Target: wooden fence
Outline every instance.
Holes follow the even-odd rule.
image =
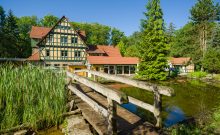
[[[69,83],[68,88],[84,101],[90,105],[95,111],[100,112],[103,116],[107,117],[108,123],[108,134],[116,134],[117,130],[115,115],[116,117],[116,104],[132,103],[133,104],[140,107],[153,113],[156,120],[157,121],[155,126],[157,127],[161,127],[162,125],[161,113],[162,109],[162,100],[161,95],[169,96],[173,96],[172,95],[174,91],[170,88],[165,86],[161,86],[151,83],[141,81],[133,80],[128,78],[115,75],[112,75],[100,72],[89,70],[79,70],[74,72],[86,72],[87,74],[91,74],[94,76],[94,80],[96,80],[97,76],[107,79],[112,80],[130,85],[135,87],[145,89],[143,90],[149,91],[154,93],[154,105],[149,104],[129,96],[128,96],[122,92],[118,91],[114,89],[111,89],[95,81],[89,80],[88,78],[80,76],[74,73],[67,72],[68,82],[72,80],[74,80],[87,86],[91,88],[95,91],[107,97],[108,105],[107,110],[103,107],[101,106],[93,100],[89,98],[83,93],[74,86]]]

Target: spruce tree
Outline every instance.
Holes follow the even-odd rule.
[[[19,37],[19,33],[17,24],[16,19],[18,19],[14,16],[12,11],[10,9],[9,12],[5,19],[5,23],[3,29],[4,34],[3,35],[1,42],[0,51],[0,57],[18,57],[19,52],[18,54],[19,46],[18,48]]]
[[[166,56],[168,52],[168,47],[166,35],[164,29],[164,25],[163,14],[162,10],[160,6],[160,0],[149,0],[149,1],[146,7],[147,8],[147,12],[143,14],[145,14],[147,19],[145,24],[143,38],[142,36],[142,41],[139,47],[139,49],[141,57],[141,61],[139,66],[139,70],[138,74],[140,75],[142,79],[151,80],[165,80],[166,78],[166,72],[165,70],[167,66],[167,60]]]
[[[0,33],[4,25],[5,21],[5,15],[6,17],[5,12],[2,6],[0,6]]]

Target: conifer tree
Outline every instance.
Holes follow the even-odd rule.
[[[220,24],[216,24],[216,25],[213,31],[212,38],[210,43],[210,47],[216,48],[220,48]]]
[[[202,59],[205,57],[205,53],[206,53],[208,46],[207,47],[208,34],[209,30],[210,32],[210,27],[212,22],[219,21],[220,19],[220,8],[219,3],[215,4],[214,4],[213,0],[198,0],[196,4],[192,8],[190,11],[191,13],[191,17],[190,17],[194,24],[194,25],[198,27],[199,31],[199,43],[201,51],[203,56]],[[203,70],[203,66],[202,65],[201,70]]]
[[[19,33],[17,24],[16,19],[16,18],[11,10],[10,9],[7,16],[6,16],[4,25],[3,29],[3,33],[1,42],[0,51],[0,57],[18,57],[18,51]]]
[[[144,33],[142,39],[142,41],[139,47],[139,49],[141,57],[141,62],[139,66],[139,72],[138,72],[142,79],[151,80],[165,80],[166,78],[166,74],[165,69],[167,66],[167,60],[166,56],[168,52],[168,46],[166,37],[164,29],[164,25],[163,14],[162,10],[160,6],[160,0],[149,0],[149,1],[146,7],[147,8],[147,12],[143,14],[145,14],[147,19],[145,25],[145,27],[143,31]]]
[[[0,33],[4,25],[5,21],[5,15],[6,17],[5,12],[3,8],[3,7],[0,6]]]

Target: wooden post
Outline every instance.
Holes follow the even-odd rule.
[[[157,123],[156,122],[156,127],[162,127],[161,110],[162,112],[162,103],[161,96],[158,90],[157,86],[154,86],[154,115],[156,119]]]
[[[124,66],[122,66],[122,75],[124,75]]]
[[[130,65],[128,66],[129,68],[129,77],[130,75]]]
[[[98,79],[96,78],[99,76],[93,75],[93,79],[96,83]]]
[[[72,83],[72,78],[71,78],[67,76],[66,81],[66,86],[65,84],[66,87],[70,84]],[[70,95],[72,94],[70,90],[68,92],[68,96],[72,96]]]
[[[114,70],[116,76],[117,74],[117,67],[118,66],[114,65]]]
[[[115,119],[116,115],[116,105],[115,101],[114,101],[109,98],[107,98],[108,102],[108,113],[107,117],[108,123],[108,135],[116,135],[117,133],[117,128],[116,117]]]

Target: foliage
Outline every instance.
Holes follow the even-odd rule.
[[[148,12],[145,13],[146,17],[148,18],[147,22],[146,27],[143,34],[142,41],[138,49],[141,55],[141,62],[139,66],[139,70],[138,74],[143,78],[141,79],[161,80],[165,80],[166,78],[166,74],[165,69],[167,66],[167,61],[166,57],[168,52],[168,48],[166,36],[164,30],[164,24],[163,15],[162,11],[160,7],[160,0],[153,0],[148,2],[147,8]]]
[[[203,60],[203,65],[205,69],[206,69],[211,73],[220,73],[220,49],[218,48],[209,48],[205,55],[205,56]]]
[[[22,16],[24,17],[20,17],[17,21],[17,25],[18,25],[20,37],[25,40],[29,40],[30,39],[29,37],[29,33],[30,31],[32,26],[37,26],[39,22],[38,23],[38,18],[35,16]]]
[[[133,46],[128,46],[126,49],[125,56],[132,57],[139,57],[140,56],[138,48],[136,45],[131,45]]]
[[[176,32],[175,27],[173,23],[170,23],[168,27],[166,29],[165,33],[167,37],[167,41],[169,48],[170,48],[174,41],[176,35],[175,34],[175,30]],[[170,52],[170,49],[169,50]]]
[[[219,134],[220,132],[220,108],[218,107],[214,113],[213,115],[213,119],[211,125],[210,126],[215,129]]]
[[[25,58],[30,56],[32,52],[31,44],[31,40],[29,34],[30,31],[32,26],[37,26],[39,24],[38,19],[36,16],[26,16],[22,17],[17,20],[17,24],[19,29],[20,43],[21,41],[19,48],[20,48],[19,50],[19,54],[23,54],[18,57],[25,57]]]
[[[46,27],[52,27],[53,26],[58,22],[59,18],[53,15],[47,14],[49,15],[44,16],[40,21],[40,25]]]
[[[111,31],[111,42],[110,40],[111,43],[109,44],[114,45],[118,45],[122,39],[124,36],[125,38],[124,32],[122,32],[119,30],[115,28],[114,27]]]
[[[0,32],[2,32],[2,29],[4,25],[5,21],[5,16],[6,18],[5,12],[2,6],[0,6]]]
[[[198,35],[197,28],[192,24],[194,23],[189,23],[184,26],[184,27],[180,29],[175,32],[176,36],[171,45],[171,49],[170,50],[171,56],[176,57],[191,57],[194,63],[196,64],[200,64],[201,62],[201,56],[202,58],[200,47],[198,43]]]
[[[19,38],[18,27],[16,23],[17,18],[14,16],[12,11],[10,10],[8,14],[5,19],[5,23],[4,21],[0,35],[0,57],[15,57],[19,54],[17,52],[18,50],[17,45]],[[5,16],[3,11],[3,14],[0,16]]]
[[[210,27],[211,23],[215,22],[220,20],[220,7],[218,4],[214,4],[213,0],[198,0],[196,4],[192,8],[190,11],[191,15],[191,17],[190,17],[196,27],[198,27],[199,34],[198,32],[199,40],[199,44],[202,55],[202,60],[205,56],[205,52],[206,53],[208,46],[207,48],[208,33],[209,33],[211,28]],[[201,69],[203,70],[203,64]]]
[[[212,36],[210,43],[210,47],[217,48],[215,47],[220,47],[220,24],[216,24],[216,26],[215,26],[213,31]]]
[[[119,30],[118,29],[96,23],[80,23],[72,22],[72,24],[76,30],[84,30],[86,33],[86,43],[90,45],[110,45],[108,44],[114,45],[118,45],[120,41],[124,38],[125,38],[124,32],[122,32]]]
[[[126,48],[124,42],[122,41],[120,41],[117,46],[119,49],[122,56],[124,56],[126,52]]]
[[[124,38],[123,37],[121,41],[125,44],[125,47],[126,49],[124,55],[130,57],[139,57],[140,55],[138,49],[139,44],[140,46],[141,38],[143,33],[141,32],[134,32],[131,36]]]
[[[213,21],[218,20],[220,19],[220,9],[219,4],[214,4],[213,0],[198,0],[195,6],[194,5],[190,11],[191,15],[191,17],[190,17],[193,22],[197,23],[201,23]]]
[[[174,135],[201,135],[202,133],[202,132],[199,128],[194,125],[190,124],[189,125],[187,124],[188,125],[184,124],[180,124],[182,125],[178,125],[177,128],[172,129],[171,134]]]
[[[39,67],[24,66],[22,67],[15,67],[11,65],[4,65],[0,67],[0,76],[1,74],[0,83],[0,129],[6,129],[25,123],[31,124],[35,129],[38,126],[42,126],[46,127],[50,124],[55,124],[60,120],[59,115],[64,112],[65,102],[65,96],[64,87],[65,83],[64,76],[53,72],[48,70],[45,70]],[[36,125],[40,123],[43,125]]]
[[[3,19],[5,15],[6,17],[4,20],[4,24],[3,22],[1,27],[0,34],[0,57],[14,57],[25,58],[31,55],[31,48],[29,34],[30,29],[32,24],[34,25],[38,22],[36,22],[36,17],[23,17],[19,18],[15,17],[12,11],[10,10],[7,16],[2,12],[2,17]]]
[[[189,75],[186,75],[190,78],[201,78],[206,77],[208,73],[200,71],[196,72],[192,72],[187,74]]]

